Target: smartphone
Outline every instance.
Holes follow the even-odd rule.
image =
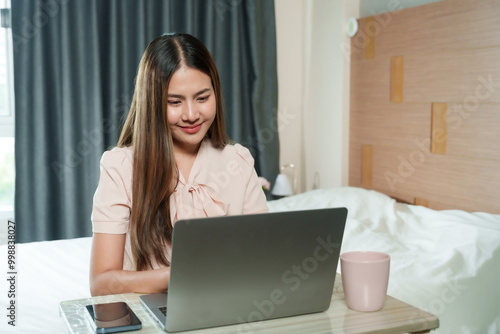
[[[89,305],[86,306],[86,314],[89,322],[95,333],[113,333],[137,330],[142,328],[142,323],[128,305],[124,302],[112,302],[114,303],[109,303]]]

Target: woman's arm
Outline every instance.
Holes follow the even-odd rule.
[[[170,274],[170,268],[145,271],[138,271],[123,270],[126,234],[129,228],[129,221],[131,206],[132,151],[127,148],[117,148],[104,153],[101,160],[101,171],[99,184],[95,194],[92,216],[93,229],[94,233],[92,245],[89,281],[92,296],[134,292],[143,293],[153,293],[167,291]]]
[[[170,267],[152,270],[140,271],[131,271],[123,270],[123,260],[126,234],[94,233],[93,237],[90,266],[90,288],[92,296],[115,294],[135,292],[136,293],[155,293],[167,291],[170,275]]]

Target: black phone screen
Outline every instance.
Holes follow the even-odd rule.
[[[125,302],[115,302],[113,303],[87,305],[86,307],[88,319],[91,325],[94,329],[96,333],[113,333],[136,330],[141,329],[142,325],[140,320]]]

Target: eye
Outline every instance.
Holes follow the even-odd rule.
[[[181,101],[177,100],[168,100],[168,104],[173,106],[177,106],[180,105]]]
[[[199,103],[200,102],[204,102],[208,100],[210,96],[211,95],[206,95],[208,96],[202,96],[198,98]]]

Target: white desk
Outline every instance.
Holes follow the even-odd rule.
[[[347,308],[342,287],[341,275],[337,274],[330,307],[326,312],[264,321],[252,323],[185,332],[189,333],[204,333],[208,334],[231,333],[295,333],[300,334],[311,333],[425,333],[439,326],[439,319],[435,316],[387,295],[386,303],[383,309],[377,312],[357,312]],[[141,333],[165,333],[148,314],[139,301],[140,294],[125,294],[96,297],[85,299],[66,301],[60,302],[60,314],[67,323],[69,332],[73,334],[92,333],[91,329],[86,320],[84,310],[84,305],[108,302],[123,301],[127,302],[141,320],[143,325]]]

